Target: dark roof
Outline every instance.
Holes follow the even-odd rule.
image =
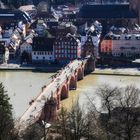
[[[55,15],[54,17],[53,13],[43,12],[38,12],[36,16],[36,18],[48,18],[55,19]]]
[[[63,15],[62,19],[63,18],[72,19],[76,19],[77,15],[76,17],[76,14],[66,14],[68,15]]]
[[[55,25],[55,27],[59,25],[57,21],[48,21],[47,24],[47,26],[52,27],[54,27]]]
[[[4,9],[0,9],[0,20],[3,21],[4,20],[5,21],[9,21],[7,20],[12,21],[10,20],[17,21],[29,22],[32,20],[28,17],[30,16],[28,16],[23,12],[19,10]]]
[[[34,37],[33,42],[33,46],[32,50],[35,51],[53,51],[53,46],[55,39],[56,38],[52,38],[40,37]]]
[[[56,40],[56,42],[76,42],[77,44],[77,42],[76,38],[72,35],[71,34],[67,34],[67,35],[62,37],[58,37]]]
[[[137,16],[137,15],[133,10],[129,10],[129,4],[104,4],[100,5],[102,4],[98,5],[83,5],[80,10],[79,16],[83,18],[109,18],[109,19],[112,18],[136,18]]]
[[[15,22],[8,22],[1,25],[1,26],[3,30],[10,29],[12,27],[15,29],[17,25],[17,23]]]

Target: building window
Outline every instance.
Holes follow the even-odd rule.
[[[34,55],[36,55],[36,52],[34,52]]]
[[[38,59],[38,56],[35,58]]]

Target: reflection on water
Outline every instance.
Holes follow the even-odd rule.
[[[51,79],[49,78],[55,73],[34,73],[29,71],[25,72],[21,71],[22,72],[13,72],[8,71],[4,72],[0,72],[0,82],[3,82],[5,87],[8,92],[8,94],[11,98],[11,103],[13,104],[14,112],[15,117],[18,117],[22,115],[29,105],[29,101],[37,96],[41,90],[41,87],[46,84],[48,84]],[[62,105],[68,108],[70,108],[71,105],[79,95],[79,98],[80,104],[86,106],[87,100],[87,96],[92,99],[94,96],[94,102],[95,100],[98,107],[100,106],[100,101],[95,92],[98,86],[104,84],[104,83],[109,84],[113,86],[124,86],[132,84],[137,86],[138,88],[140,81],[140,77],[124,76],[101,75],[100,75],[95,75],[91,74],[83,78],[85,79],[78,82],[77,90],[73,90],[69,92],[69,98],[63,100]]]

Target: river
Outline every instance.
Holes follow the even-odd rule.
[[[79,99],[79,102],[82,107],[82,108],[86,108],[88,103],[89,103],[89,99],[93,101],[95,103],[97,108],[100,108],[100,100],[96,93],[96,91],[98,87],[103,85],[104,84],[109,84],[110,86],[114,86],[125,87],[127,85],[133,85],[139,88],[140,76],[125,76],[107,75],[95,75],[92,73],[88,75],[83,78],[85,79],[78,82],[77,90],[74,90],[69,93],[70,97],[62,102],[63,106],[69,109],[69,107],[71,107],[73,102],[77,99]]]
[[[10,101],[13,106],[13,110],[15,118],[19,118],[28,107],[29,105],[29,101],[34,98],[40,93],[41,89],[42,86],[49,83],[51,79],[50,77],[55,73],[36,73],[29,71],[20,71],[22,72],[16,71],[1,71],[0,74],[0,82],[3,82],[4,85],[10,98]],[[70,91],[69,94],[69,98],[63,100],[62,105],[67,107],[68,109],[78,96],[79,98],[80,103],[82,106],[86,105],[88,99],[87,98],[88,96],[91,100],[93,97],[98,107],[100,107],[100,101],[98,97],[95,93],[97,87],[105,83],[114,86],[124,86],[132,84],[136,86],[137,87],[139,87],[140,79],[140,77],[132,76],[123,76],[103,75],[94,75],[92,72],[91,74],[84,77],[84,80],[79,81],[78,84],[77,90]]]
[[[13,106],[13,113],[16,118],[20,117],[27,108],[29,105],[29,101],[30,101],[34,98],[40,93],[41,89],[42,86],[49,83],[51,79],[50,76],[54,74],[52,73],[39,73],[28,71],[0,71],[0,82],[4,82],[3,83],[8,94],[11,100],[10,100]]]

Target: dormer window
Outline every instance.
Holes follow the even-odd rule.
[[[136,39],[139,40],[140,40],[140,36],[136,36]]]
[[[88,41],[91,41],[91,38],[88,38]]]
[[[119,48],[122,50],[124,50],[126,48],[122,46],[122,47]]]
[[[131,38],[131,36],[125,36],[126,41],[127,40],[130,40]]]

